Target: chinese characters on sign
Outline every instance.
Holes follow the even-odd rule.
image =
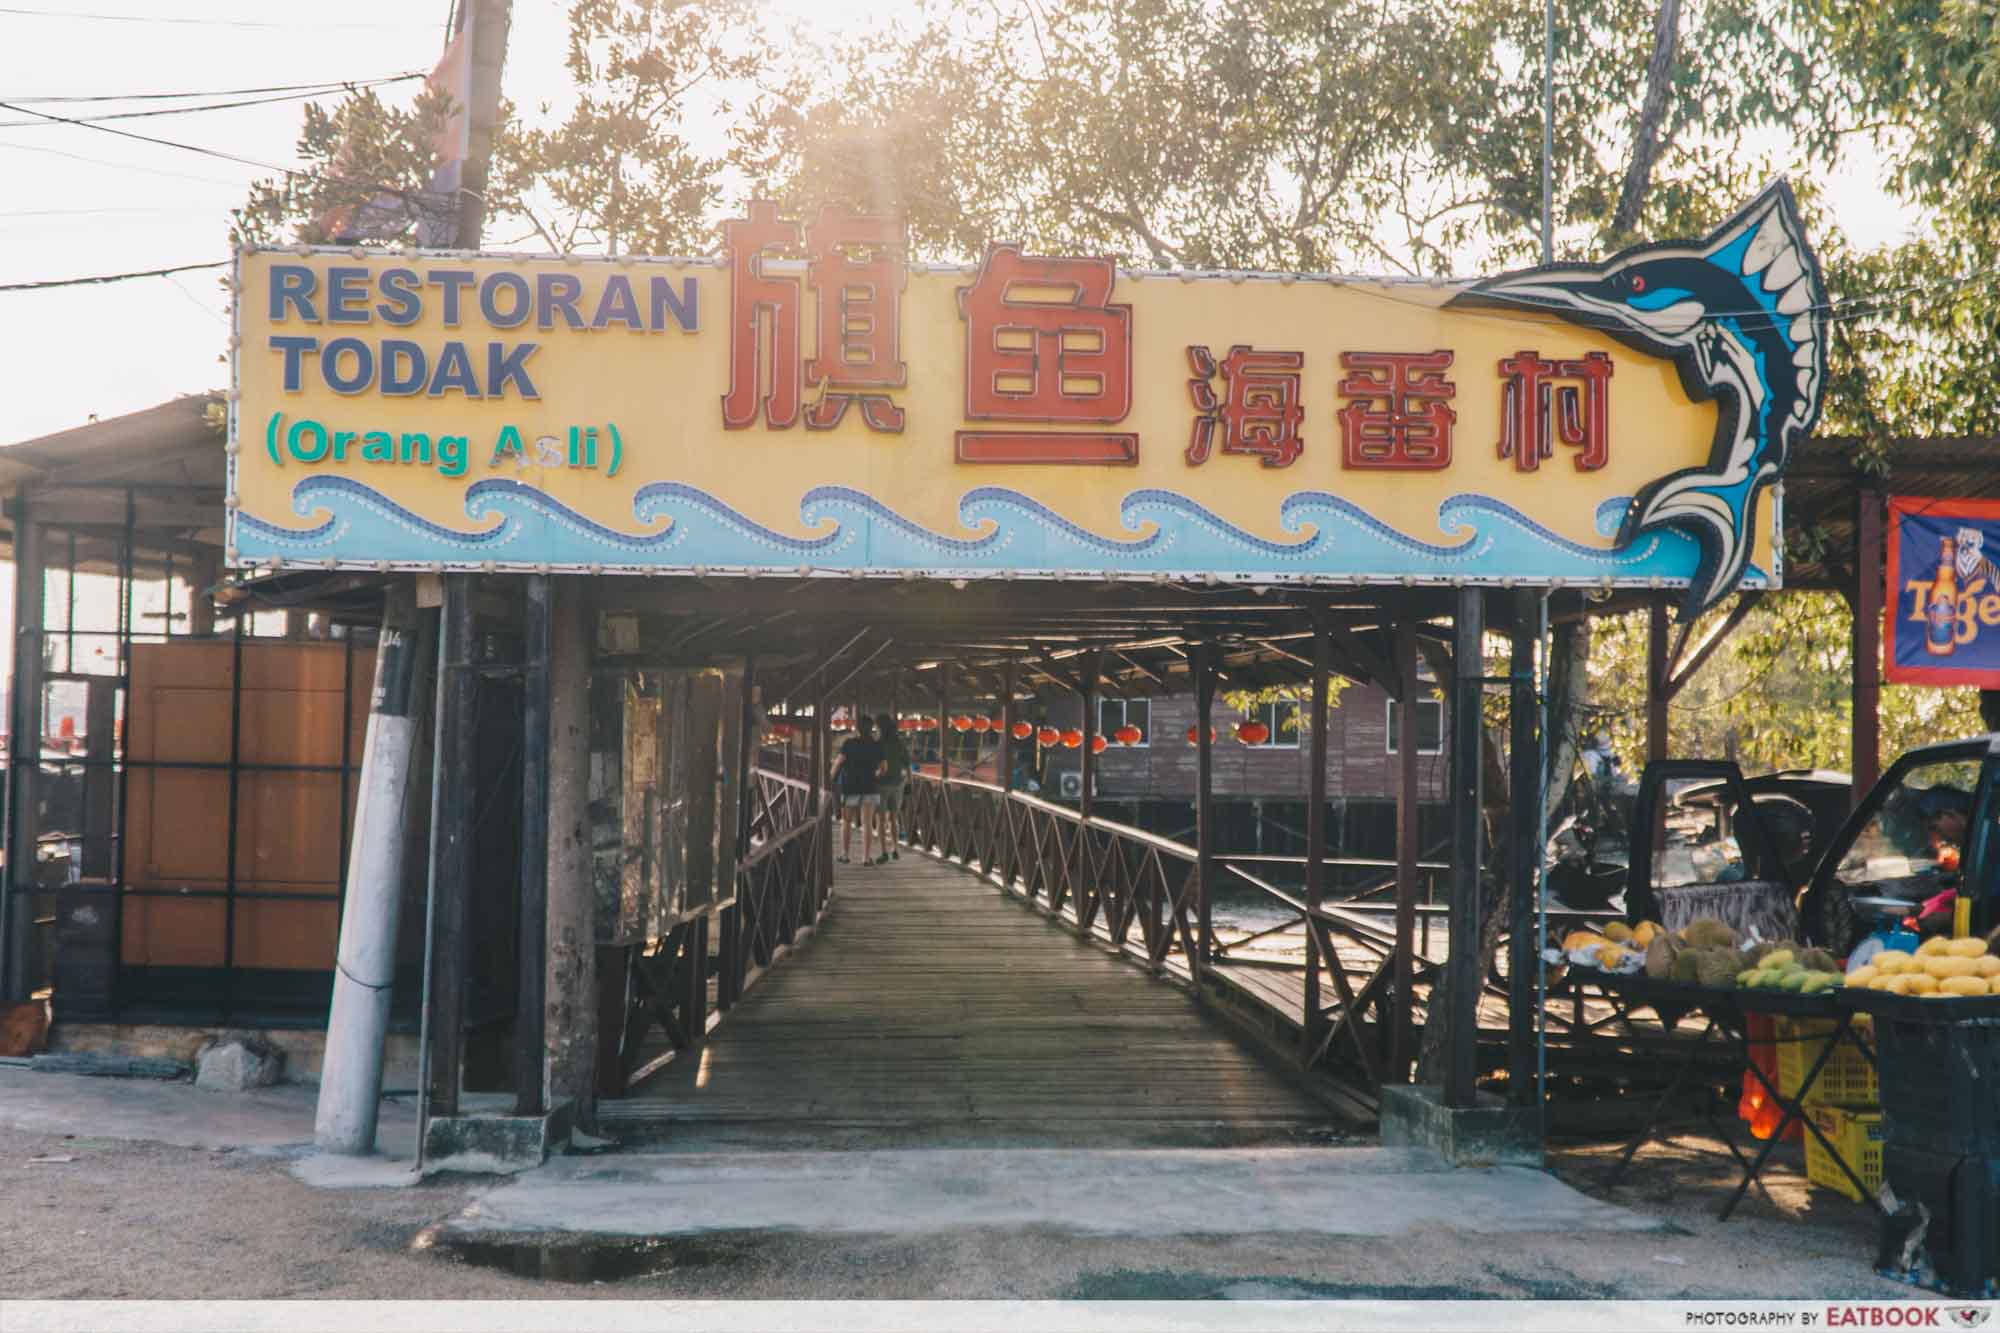
[[[722,402],[724,428],[786,430],[802,420],[809,430],[833,430],[854,406],[870,431],[901,433],[907,416],[893,394],[909,384],[899,336],[909,259],[903,222],[828,205],[810,227],[778,218],[775,204],[761,200],[724,226],[730,285],[730,387]],[[1114,260],[1025,256],[1017,246],[993,245],[971,284],[956,291],[965,344],[964,419],[997,427],[956,431],[954,457],[963,464],[1137,464],[1138,433],[1087,429],[1124,422],[1134,406],[1132,307],[1113,303]],[[1441,471],[1451,467],[1458,385],[1450,378],[1453,350],[1339,352],[1340,467],[1358,471]],[[1219,359],[1206,344],[1186,347],[1193,415],[1184,461],[1200,467],[1216,454],[1256,457],[1264,468],[1288,468],[1303,455],[1305,353],[1238,344]],[[1609,462],[1609,387],[1614,362],[1602,351],[1562,360],[1525,349],[1498,361],[1502,405],[1498,457],[1531,474],[1565,445],[1577,471],[1598,471]],[[805,278],[768,272],[769,258],[804,249]],[[803,312],[808,290],[817,307],[815,320]],[[815,345],[809,357],[802,344],[809,324]]]
[[[1189,346],[1186,353],[1193,377],[1188,386],[1196,413],[1185,458],[1190,466],[1207,462],[1218,426],[1222,430],[1221,453],[1258,455],[1266,467],[1286,467],[1296,460],[1304,447],[1299,428],[1304,416],[1300,385],[1304,356],[1301,352],[1260,350],[1241,345],[1233,347],[1219,366],[1207,346]],[[1219,373],[1226,386],[1219,399],[1211,384]]]
[[[1608,386],[1614,367],[1608,354],[1592,352],[1577,360],[1548,361],[1533,351],[1522,351],[1498,363],[1505,384],[1499,457],[1512,459],[1518,472],[1533,472],[1552,455],[1555,441],[1582,451],[1573,460],[1577,471],[1600,470],[1608,461]]]
[[[1131,308],[1110,303],[1116,264],[1110,259],[1060,259],[1024,256],[1016,246],[992,246],[973,284],[957,292],[966,334],[965,417],[970,420],[1048,427],[1120,423],[1132,407]],[[1137,434],[1045,429],[958,431],[955,457],[962,463],[1134,464],[1138,458]]]
[[[1341,353],[1340,361],[1347,373],[1338,386],[1339,394],[1350,401],[1338,413],[1343,433],[1343,466],[1349,469],[1440,470],[1449,466],[1452,453],[1451,431],[1457,415],[1448,404],[1456,392],[1456,385],[1443,377],[1453,362],[1453,352],[1442,350],[1426,353]]]
[[[855,404],[874,432],[901,432],[905,415],[887,391],[905,386],[906,368],[900,357],[901,297],[906,278],[906,244],[901,223],[887,218],[855,216],[839,206],[826,206],[804,236],[808,248],[807,281],[817,302],[816,355],[801,362],[802,294],[798,278],[769,275],[764,266],[771,250],[799,246],[800,225],[777,218],[775,204],[752,202],[748,217],[725,223],[725,241],[731,276],[730,387],[721,404],[725,429],[751,428],[761,413],[768,429],[788,429],[798,421],[807,384],[818,392],[803,413],[808,429],[832,429]]]

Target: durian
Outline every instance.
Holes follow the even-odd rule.
[[[1740,967],[1740,958],[1731,948],[1706,948],[1695,951],[1697,979],[1702,985],[1721,988],[1730,986]]]
[[[1825,949],[1815,947],[1805,949],[1799,956],[1800,963],[1810,971],[1833,973],[1841,970],[1835,958]]]
[[[1671,975],[1675,957],[1682,951],[1669,935],[1657,931],[1646,947],[1645,974],[1654,979],[1666,979]]]
[[[1686,942],[1693,947],[1716,946],[1734,948],[1737,938],[1735,932],[1724,923],[1713,918],[1697,918],[1689,923],[1683,932]]]
[[[1699,951],[1692,949],[1684,949],[1673,958],[1669,975],[1673,981],[1694,982],[1700,980],[1699,967]]]

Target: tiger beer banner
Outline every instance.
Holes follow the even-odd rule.
[[[1885,678],[1891,682],[2000,689],[2000,501],[1895,497],[1890,500],[1886,555]]]
[[[912,264],[900,221],[828,207],[806,220],[757,202],[727,225],[720,259],[679,261],[303,249],[238,254],[229,557],[234,566],[756,574],[1610,586],[1682,588],[1693,611],[1737,588],[1779,584],[1778,486],[1787,456],[1816,420],[1824,375],[1825,293],[1789,191],[1775,186],[1703,240],[1635,248],[1600,264],[1557,265],[1470,283],[1395,282],[1271,274],[1160,273],[995,244],[975,266]]]

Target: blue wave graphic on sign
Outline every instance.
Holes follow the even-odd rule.
[[[899,514],[859,489],[835,486],[813,488],[800,502],[803,537],[771,529],[700,489],[680,483],[653,483],[635,493],[634,518],[644,530],[628,534],[595,522],[533,487],[508,479],[481,480],[466,490],[464,530],[429,522],[352,477],[320,475],[301,480],[291,498],[296,515],[321,521],[303,530],[239,514],[236,545],[246,560],[312,561],[333,550],[369,550],[389,564],[474,566],[499,559],[580,568],[596,565],[796,571],[904,570],[966,575],[1057,572],[1199,578],[1224,569],[1237,578],[1537,579],[1555,565],[1569,582],[1688,579],[1702,556],[1695,538],[1673,529],[1653,530],[1625,547],[1600,548],[1569,541],[1500,501],[1467,493],[1440,505],[1437,541],[1412,538],[1332,492],[1300,491],[1279,506],[1280,539],[1265,538],[1230,523],[1193,499],[1164,489],[1135,489],[1120,505],[1121,538],[1092,533],[1019,491],[993,486],[975,487],[960,498],[959,518],[970,537],[938,532]],[[1625,496],[1599,505],[1593,528],[1608,540],[1618,532],[1631,500]]]

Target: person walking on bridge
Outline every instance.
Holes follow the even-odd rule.
[[[864,714],[857,714],[855,735],[844,743],[836,760],[833,775],[835,788],[841,795],[844,818],[842,849],[838,860],[843,864],[850,863],[854,829],[857,822],[862,828],[863,864],[873,861],[871,847],[879,798],[878,782],[883,766],[882,747],[875,737],[873,720]]]
[[[899,734],[895,718],[888,712],[878,717],[878,734],[884,761],[883,773],[879,783],[879,813],[883,851],[878,862],[900,859],[900,814],[912,764],[910,752]]]

